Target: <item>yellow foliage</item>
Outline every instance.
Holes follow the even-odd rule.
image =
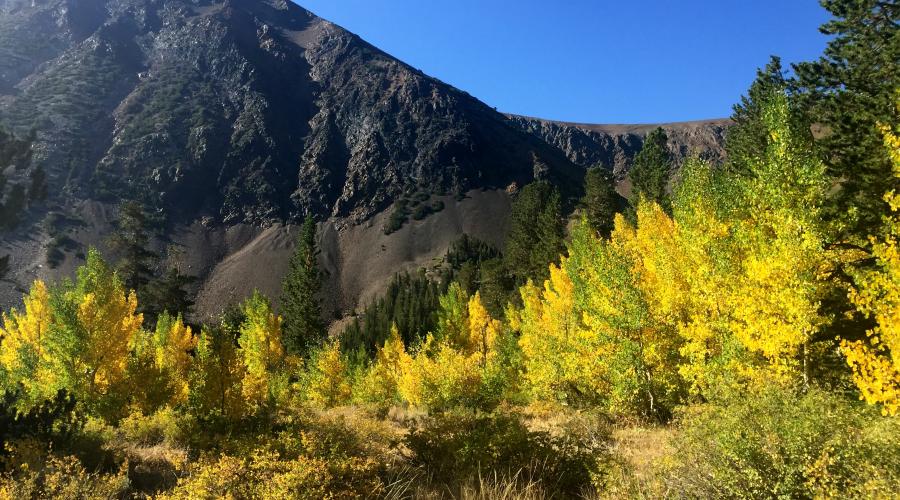
[[[243,309],[246,319],[240,328],[239,342],[241,359],[246,369],[242,386],[242,393],[251,406],[256,407],[262,406],[279,397],[277,393],[284,389],[283,384],[277,384],[275,380],[285,360],[285,354],[281,339],[282,318],[273,313],[267,300],[256,291],[253,296],[245,303]]]
[[[348,374],[348,368],[345,360],[341,353],[339,343],[335,341],[328,344],[320,351],[315,359],[307,393],[307,397],[313,404],[325,408],[329,408],[346,404],[350,399],[352,394]]]
[[[241,385],[246,369],[229,331],[224,328],[212,330],[203,328],[197,343],[195,362],[192,367],[190,375],[191,398],[200,411],[218,413],[224,416],[235,418],[242,416],[247,410],[248,403],[244,397]]]
[[[43,470],[20,470],[16,475],[6,474],[0,477],[0,499],[17,500],[27,498],[50,498],[64,500],[78,500],[86,498],[120,498],[128,491],[129,482],[126,469],[116,474],[89,473],[76,457],[50,457],[44,465]]]
[[[166,314],[161,314],[157,321],[156,329],[151,333],[144,334],[142,339],[133,348],[133,358],[130,376],[133,395],[138,401],[138,406],[149,412],[166,405],[177,406],[187,402],[190,390],[189,377],[194,358],[191,353],[197,346],[197,341],[190,327],[186,326],[180,316],[174,318]]]
[[[872,404],[882,404],[884,414],[897,415],[900,411],[900,248],[897,243],[900,236],[900,218],[896,214],[900,207],[900,196],[893,192],[884,195],[890,208],[890,215],[886,217],[886,234],[882,240],[871,238],[873,254],[879,266],[876,270],[863,272],[857,277],[857,287],[850,292],[850,299],[859,311],[867,317],[874,318],[876,326],[867,332],[868,341],[842,341],[841,348],[853,373],[853,378],[860,391],[861,398]],[[892,159],[894,175],[900,179],[900,130],[894,131],[885,126],[883,130],[886,146]]]
[[[0,364],[12,383],[21,383],[27,393],[40,399],[52,396],[57,384],[53,370],[48,369],[48,353],[45,344],[45,340],[51,321],[48,290],[42,281],[35,281],[28,295],[24,297],[25,312],[21,313],[14,309],[8,315],[3,313],[3,327],[0,331]]]
[[[316,500],[324,499],[376,497],[384,493],[384,486],[375,473],[377,466],[371,459],[351,458],[329,461],[314,457],[301,456],[289,459],[273,451],[256,450],[246,459],[225,455],[218,458],[205,458],[195,465],[192,474],[180,480],[175,489],[160,496],[160,500],[191,499],[283,499],[287,498]]]
[[[435,352],[431,357],[423,350],[416,356],[413,369],[408,375],[417,378],[416,382],[404,384],[404,395],[411,405],[419,405],[434,409],[446,408],[456,406],[476,406],[480,392],[483,373],[480,354],[467,354],[453,347],[447,340],[439,341],[431,349]]]
[[[136,314],[137,298],[133,291],[126,294],[117,280],[108,281],[104,280],[98,290],[84,294],[78,307],[78,320],[82,327],[85,337],[84,341],[86,348],[76,361],[76,372],[87,374],[87,393],[94,396],[107,394],[111,386],[119,383],[124,379],[130,347],[143,322],[143,314]]]
[[[439,336],[429,335],[414,356],[406,355],[399,358],[397,384],[400,397],[411,405],[435,409],[456,406],[479,407],[489,405],[497,394],[489,395],[488,383],[501,380],[503,373],[498,367],[497,343],[502,332],[502,323],[491,316],[483,304],[479,292],[469,298],[455,282],[441,299],[442,308],[439,314]]]
[[[390,335],[383,347],[379,347],[376,354],[374,363],[364,376],[358,389],[360,393],[354,395],[363,401],[389,404],[396,401],[400,394],[400,385],[405,374],[411,370],[412,358],[406,351],[398,330],[396,324],[392,324]]]
[[[563,258],[560,266],[550,265],[548,278],[542,291],[531,282],[519,289],[523,304],[520,310],[510,309],[507,314],[511,328],[522,333],[519,342],[524,356],[526,385],[534,398],[542,400],[566,399],[573,389],[582,397],[601,398],[608,393],[604,358],[608,353],[608,346],[603,344],[600,338],[582,324],[582,310],[575,304],[574,285],[565,269],[568,265],[568,260]]]
[[[476,292],[470,299],[468,303],[468,327],[469,339],[468,344],[469,352],[477,353],[480,357],[480,366],[485,367],[488,361],[488,356],[494,352],[494,347],[501,330],[501,323],[497,320],[493,319],[481,301],[480,293]]]

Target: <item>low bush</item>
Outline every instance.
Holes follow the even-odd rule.
[[[596,479],[604,453],[600,449],[589,446],[571,436],[553,436],[547,432],[530,431],[517,416],[499,412],[489,415],[451,412],[430,417],[422,427],[410,433],[405,443],[414,454],[413,463],[427,471],[431,482],[457,488],[467,478],[491,476],[522,479],[528,482],[540,483],[543,489],[569,495],[577,495],[589,488]]]
[[[0,477],[0,498],[16,499],[49,498],[64,500],[76,500],[102,498],[121,498],[128,492],[129,480],[124,470],[112,474],[92,473],[88,472],[78,459],[70,456],[64,457],[51,456],[44,462],[43,467],[36,469],[25,467],[13,473],[9,473]]]
[[[710,404],[687,408],[679,418],[681,431],[675,442],[674,465],[665,474],[668,490],[679,496],[701,498],[819,498],[832,497],[855,498],[889,498],[900,489],[900,420],[883,417],[873,408],[815,389],[803,394],[790,390],[771,388],[762,393],[735,399],[722,406]]]

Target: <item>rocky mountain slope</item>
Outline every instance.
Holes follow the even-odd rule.
[[[603,125],[560,122],[528,117],[509,115],[510,120],[521,128],[562,151],[570,161],[583,168],[602,167],[609,169],[620,179],[624,178],[634,157],[642,147],[644,137],[656,127],[661,127],[667,132],[670,150],[677,166],[689,156],[697,155],[714,163],[724,161],[724,138],[730,121],[724,119],[662,124],[628,125]]]
[[[274,294],[292,244],[290,225],[308,213],[322,221],[323,263],[329,270],[329,302],[337,317],[351,311],[396,271],[429,264],[463,231],[500,243],[509,204],[506,188],[541,178],[550,179],[576,195],[584,167],[602,164],[622,175],[647,130],[573,125],[503,115],[471,96],[430,77],[375,48],[353,34],[285,0],[0,0],[0,124],[23,134],[35,130],[37,138],[31,172],[39,168],[47,172],[49,200],[31,205],[17,229],[0,233],[0,255],[11,255],[10,274],[0,285],[0,304],[4,309],[18,300],[18,292],[34,277],[52,278],[71,271],[86,245],[104,245],[116,202],[138,198],[166,218],[166,236],[156,243],[184,271],[198,276],[200,314],[211,314],[257,287]],[[723,122],[671,125],[672,146],[679,157],[693,150],[720,156]],[[387,236],[381,229],[393,202],[412,195],[444,201],[445,209]],[[10,171],[11,185],[27,181],[29,169]]]

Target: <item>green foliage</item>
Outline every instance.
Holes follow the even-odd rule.
[[[194,278],[183,275],[175,266],[162,273],[160,269],[161,256],[152,250],[150,244],[153,236],[155,223],[141,204],[135,201],[126,201],[120,205],[116,228],[109,240],[112,250],[118,255],[117,270],[127,288],[135,291],[141,298],[140,310],[149,324],[155,324],[156,318],[166,310],[189,315],[193,306],[193,300],[186,288],[194,282]]]
[[[670,173],[672,166],[672,159],[668,147],[668,138],[666,132],[659,126],[649,133],[644,140],[641,151],[635,157],[629,175],[632,187],[631,198],[632,206],[637,206],[640,199],[656,203],[665,208],[670,204],[667,191]]]
[[[737,396],[721,405],[710,404],[688,409],[679,418],[682,434],[676,442],[674,457],[677,463],[666,479],[671,492],[676,496],[695,498],[874,498],[891,497],[900,487],[900,443],[895,438],[900,430],[900,420],[880,417],[875,410],[846,400],[841,396],[814,389],[805,394],[771,387],[761,393]]]
[[[394,204],[390,215],[383,228],[384,234],[388,235],[398,230],[411,218],[417,221],[423,220],[432,214],[442,211],[445,207],[444,201],[436,200],[428,202],[432,195],[424,191],[417,191],[411,196],[398,199]]]
[[[750,163],[757,160],[766,149],[769,142],[769,129],[763,118],[763,111],[771,102],[774,95],[785,93],[787,84],[779,57],[773,56],[765,68],[757,71],[757,77],[751,85],[746,95],[741,97],[740,103],[734,105],[731,120],[735,123],[728,128],[725,147],[727,155],[727,167],[730,171],[746,174]]]
[[[796,78],[790,82],[791,91],[796,94],[809,122],[822,129],[817,142],[831,177],[840,184],[840,190],[831,197],[830,217],[843,221],[843,233],[858,243],[866,244],[866,238],[880,227],[883,194],[900,188],[900,180],[891,174],[891,162],[883,147],[878,124],[891,124],[900,122],[900,111],[894,105],[895,92],[900,86],[900,73],[897,62],[900,58],[900,4],[879,0],[823,0],[822,4],[834,17],[819,30],[831,37],[822,57],[815,61],[794,65]]]
[[[382,296],[367,307],[342,333],[340,339],[343,352],[353,354],[362,351],[368,357],[374,356],[376,348],[382,346],[390,334],[392,324],[396,325],[405,344],[413,345],[424,339],[426,334],[435,328],[439,297],[443,291],[443,287],[420,271],[414,274],[404,273],[395,276]]]
[[[399,230],[408,219],[409,213],[406,200],[398,200],[395,204],[393,209],[383,229],[385,235],[388,235]]]
[[[615,181],[604,167],[596,167],[588,170],[585,175],[585,194],[581,202],[589,226],[602,237],[608,237],[614,227],[615,214],[620,211],[620,197],[615,189]]]
[[[282,283],[281,311],[284,319],[284,343],[289,353],[300,355],[304,355],[323,341],[326,333],[322,318],[320,298],[321,284],[321,274],[318,263],[319,251],[316,244],[316,226],[312,217],[307,217],[301,227],[296,249],[290,261],[289,270]]]
[[[510,218],[510,228],[503,255],[507,273],[512,277],[515,286],[521,286],[529,279],[543,281],[547,276],[547,267],[549,263],[557,261],[563,248],[563,230],[560,193],[552,184],[544,182],[535,182],[522,188],[513,203]]]

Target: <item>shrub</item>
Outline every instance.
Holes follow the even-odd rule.
[[[396,202],[390,215],[384,226],[384,234],[388,235],[400,229],[407,221],[409,216],[408,203],[406,200],[401,199]]]
[[[740,497],[755,498],[889,497],[900,489],[900,420],[885,418],[863,405],[814,389],[805,394],[783,389],[771,388],[761,394],[735,399],[722,406],[708,404],[686,409],[680,419],[682,431],[675,444],[675,464],[666,474],[669,488],[676,496],[716,498]]]
[[[50,457],[41,469],[35,470],[26,467],[14,474],[7,474],[0,477],[0,497],[13,499],[50,498],[65,500],[104,498],[121,498],[128,491],[129,481],[124,471],[112,474],[89,473],[75,457]]]
[[[145,415],[139,412],[133,413],[121,421],[118,428],[123,437],[127,441],[138,445],[149,446],[164,444],[175,445],[183,439],[181,418],[172,408],[164,408],[151,415]]]
[[[426,205],[417,205],[413,211],[412,216],[413,220],[421,220],[427,217],[431,212],[430,207]]]
[[[490,475],[497,477],[520,477],[540,482],[546,490],[571,495],[579,494],[591,485],[603,455],[600,450],[567,436],[555,437],[548,433],[530,431],[516,416],[500,413],[478,416],[467,413],[445,413],[427,419],[422,427],[409,435],[406,444],[414,454],[414,463],[424,468],[434,482],[446,485],[457,485],[472,477]]]

